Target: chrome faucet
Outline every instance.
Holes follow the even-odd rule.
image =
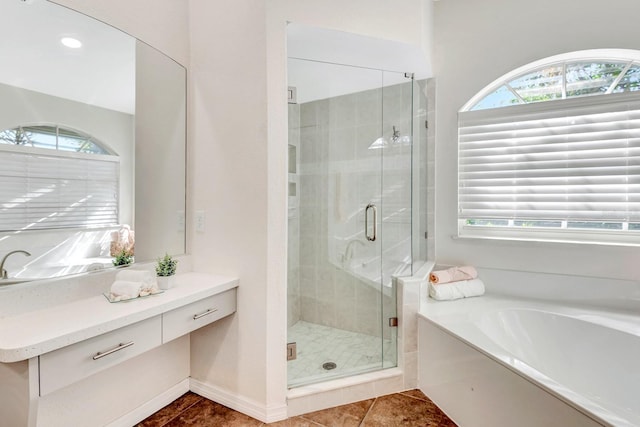
[[[353,256],[353,245],[357,243],[364,247],[365,243],[360,240],[356,239],[349,241],[345,248],[344,254],[343,254],[342,258],[345,262],[350,260]]]
[[[1,278],[3,279],[7,279],[8,277],[7,271],[4,268],[5,261],[6,261],[9,256],[15,253],[22,253],[26,255],[26,256],[30,256],[32,255],[28,252],[23,250],[15,250],[8,253],[4,256],[0,262],[0,266]]]

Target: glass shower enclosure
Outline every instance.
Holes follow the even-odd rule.
[[[393,367],[397,364],[396,290],[394,276],[411,275],[411,245],[413,77],[407,74],[300,59],[289,58],[289,131],[288,308],[288,386],[293,387]]]

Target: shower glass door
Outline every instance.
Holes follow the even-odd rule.
[[[390,325],[396,316],[396,292],[392,277],[411,270],[411,105],[412,81],[399,74],[370,69],[289,58],[290,94],[296,95],[289,105],[289,214],[288,241],[288,342],[295,343],[295,351],[291,350],[288,365],[288,384],[292,387],[396,366],[396,328]]]

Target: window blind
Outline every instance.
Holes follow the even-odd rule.
[[[590,97],[459,113],[459,186],[458,193],[459,219],[463,221],[501,219],[513,220],[608,221],[625,222],[640,221],[640,96],[634,92],[596,97]]]
[[[107,226],[118,224],[119,162],[117,156],[93,155],[50,154],[48,150],[9,146],[0,148],[0,163],[4,166],[0,172],[0,230],[25,230],[55,228]]]

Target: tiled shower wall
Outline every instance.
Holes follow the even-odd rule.
[[[366,149],[379,135],[381,117],[373,112],[380,109],[380,95],[371,90],[361,93],[305,103],[300,106],[300,143],[299,160],[300,200],[299,258],[300,320],[371,335],[380,335],[381,298],[377,289],[366,282],[354,279],[339,262],[338,255],[345,248],[337,248],[338,243],[329,232],[343,233],[347,223],[358,223],[358,210],[363,208],[352,203],[359,198],[359,191],[371,192],[378,178],[368,162],[374,162],[379,155]],[[361,168],[356,174],[349,174],[346,169],[349,165]],[[363,153],[362,163],[355,165],[356,152]],[[364,241],[363,233],[351,237]],[[336,194],[338,185],[343,187],[343,194]],[[353,248],[355,253],[364,249],[359,245]],[[336,181],[337,174],[341,174],[341,183]]]
[[[390,288],[382,297],[376,287],[364,280],[355,279],[348,271],[351,260],[345,260],[346,243],[355,240],[364,241],[364,207],[368,199],[377,204],[382,220],[382,250],[394,265],[411,259],[411,145],[400,142],[381,151],[369,147],[382,134],[387,141],[393,141],[393,125],[399,133],[399,138],[408,135],[412,124],[410,113],[412,96],[423,97],[426,84],[421,81],[413,94],[409,83],[296,105],[289,105],[289,154],[296,156],[295,173],[290,174],[290,190],[294,184],[296,196],[290,195],[289,237],[288,325],[300,320],[377,336],[381,334],[380,322],[382,305],[395,305]],[[414,160],[415,176],[420,182],[412,187],[424,194],[426,183],[426,133],[414,126],[415,142],[421,144],[422,150],[414,149],[420,158]],[[427,258],[424,238],[426,199],[421,197],[413,201],[419,205],[420,238],[413,251]],[[379,263],[363,244],[352,244],[354,259]],[[413,120],[423,121],[426,114],[426,101],[417,102]],[[383,190],[382,202],[378,196],[381,183]],[[387,269],[387,279],[393,271]],[[410,268],[401,273],[411,274]]]
[[[288,222],[288,256],[287,311],[287,326],[289,327],[300,321],[300,265],[299,261],[300,233],[300,222],[298,197],[299,191],[298,185],[299,181],[298,177],[299,163],[298,159],[299,155],[300,137],[300,106],[297,104],[288,104],[288,121],[289,179]]]

